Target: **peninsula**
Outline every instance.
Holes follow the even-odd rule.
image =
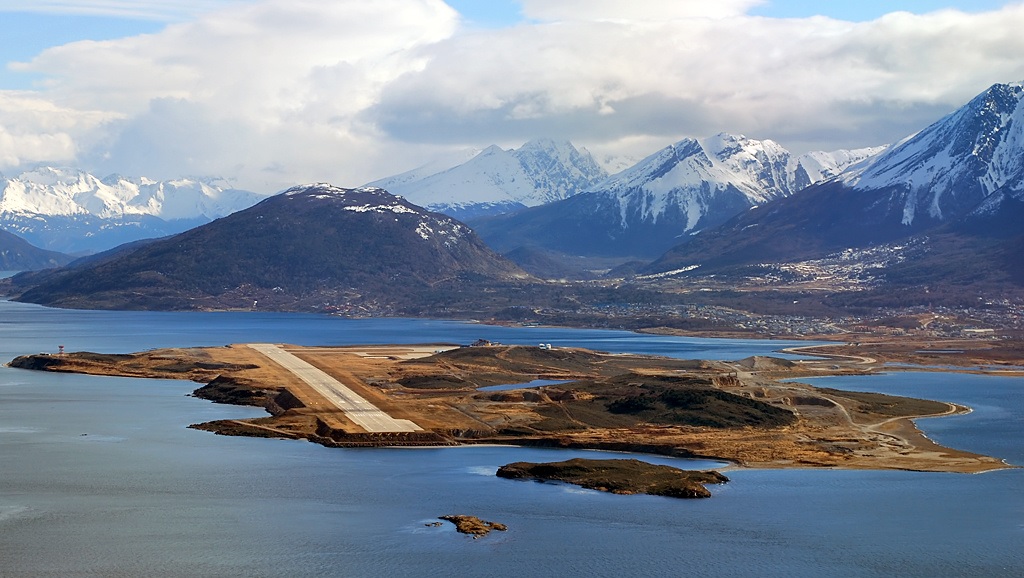
[[[1009,467],[999,459],[939,446],[917,431],[912,418],[955,414],[969,409],[942,402],[818,388],[787,380],[809,376],[869,372],[863,357],[851,356],[796,362],[764,356],[732,362],[684,360],[642,355],[617,355],[582,349],[495,345],[482,341],[472,348],[446,344],[341,347],[303,347],[279,344],[242,344],[221,347],[166,349],[127,354],[77,353],[23,356],[11,361],[10,366],[37,370],[192,380],[205,384],[193,394],[217,402],[262,406],[270,415],[254,419],[217,421],[190,426],[220,434],[302,439],[333,447],[488,444],[598,449],[724,460],[745,467],[883,469],[948,472],[979,472]],[[535,379],[559,382],[545,387],[529,386]]]

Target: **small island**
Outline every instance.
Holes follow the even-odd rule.
[[[688,471],[669,466],[652,464],[635,459],[611,459],[607,460],[577,458],[564,461],[544,463],[516,462],[499,467],[496,475],[501,478],[564,482],[590,489],[618,494],[644,494],[686,499],[709,498],[713,495],[704,484],[721,484],[729,481],[727,477],[716,471]]]
[[[493,530],[505,532],[508,528],[505,524],[483,520],[475,516],[463,515],[445,515],[438,518],[451,522],[455,525],[457,532],[465,534],[472,535],[474,539],[488,534]]]

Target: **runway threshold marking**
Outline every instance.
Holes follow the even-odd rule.
[[[336,379],[318,368],[273,344],[255,343],[247,345],[294,374],[345,413],[347,417],[368,432],[375,433],[408,432],[423,431],[420,427],[410,420],[393,418],[360,396]]]

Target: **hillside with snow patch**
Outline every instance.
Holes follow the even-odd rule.
[[[842,176],[842,182],[855,190],[884,192],[888,204],[904,226],[920,226],[958,218],[985,205],[993,206],[988,197],[996,193],[1014,195],[1024,191],[1024,83],[994,85],[959,109],[916,134],[905,139],[871,162]]]

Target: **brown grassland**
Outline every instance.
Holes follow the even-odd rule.
[[[820,348],[812,353],[830,356],[821,360],[794,362],[764,356],[733,362],[691,361],[639,355],[616,355],[580,349],[547,349],[519,346],[456,347],[452,345],[333,347],[284,346],[286,350],[331,375],[390,416],[414,421],[424,431],[400,433],[371,433],[363,430],[302,380],[247,346],[169,349],[125,355],[82,353],[25,356],[12,361],[12,366],[41,370],[193,380],[204,384],[194,394],[218,402],[263,406],[270,414],[263,418],[211,422],[192,426],[222,434],[301,439],[338,447],[414,445],[499,444],[599,449],[727,460],[739,466],[766,468],[810,467],[961,472],[979,472],[1009,467],[998,459],[939,446],[920,433],[912,421],[915,417],[948,415],[970,410],[943,402],[817,388],[781,379],[874,371],[883,359],[905,359],[929,348],[895,351],[879,343]],[[527,383],[538,378],[565,382],[540,388],[486,390],[486,386]],[[931,347],[948,362],[954,347]]]

